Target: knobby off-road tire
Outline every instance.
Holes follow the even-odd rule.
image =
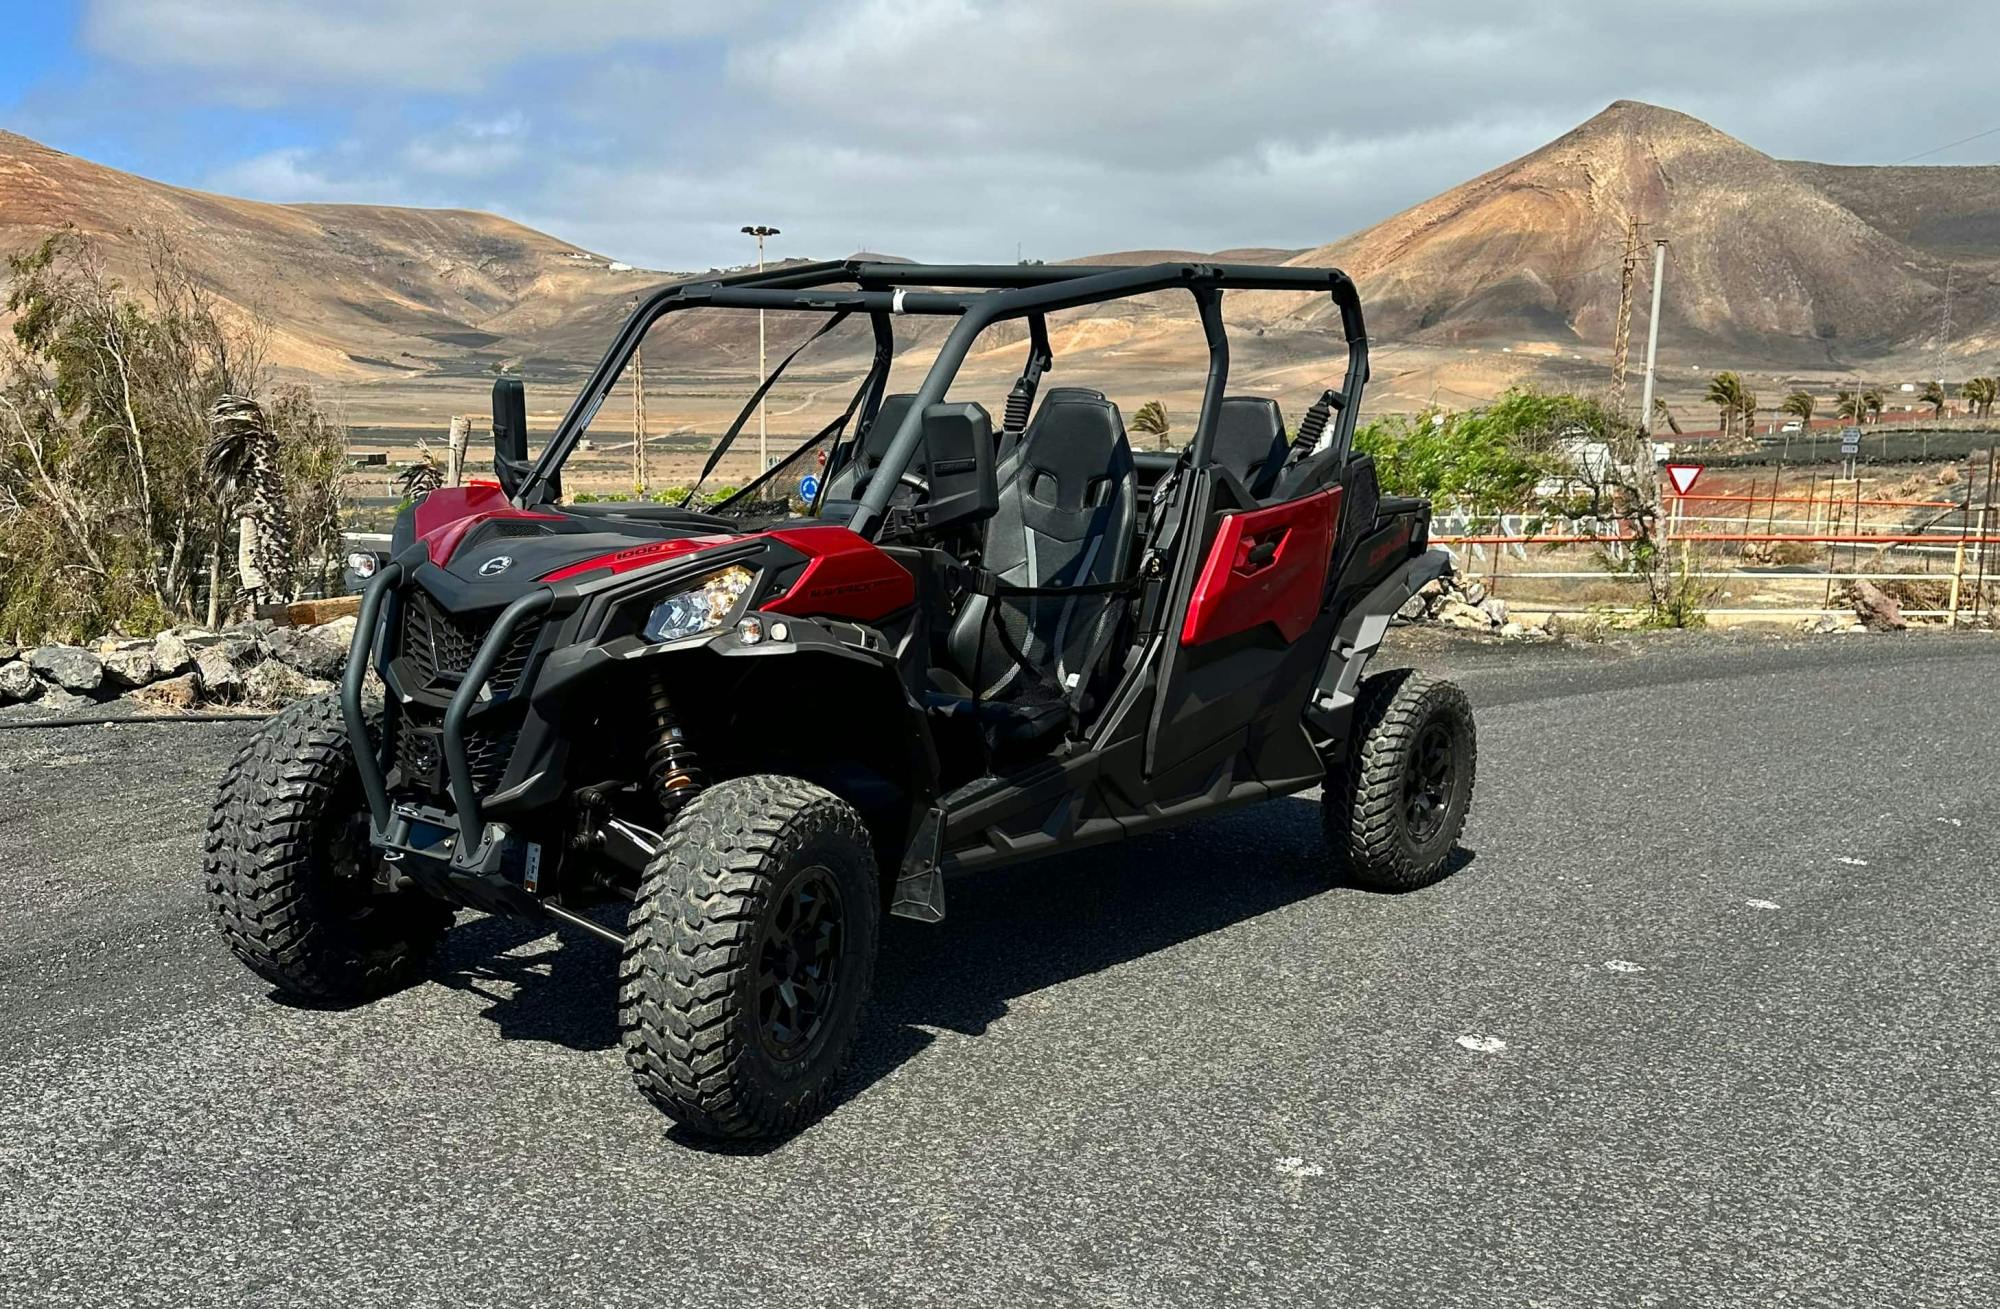
[[[1370,890],[1403,891],[1431,884],[1443,876],[1467,817],[1476,773],[1476,734],[1469,701],[1456,685],[1405,669],[1386,671],[1362,680],[1349,740],[1329,763],[1322,799],[1323,824],[1336,871],[1353,884]]]
[[[700,794],[677,816],[644,876],[632,914],[621,974],[621,1020],[627,1060],[639,1089],[686,1129],[709,1137],[760,1138],[789,1134],[824,1110],[837,1087],[872,980],[878,936],[881,891],[870,836],[855,809],[825,789],[789,777],[762,775],[722,781]]]
[[[219,788],[205,838],[204,880],[209,903],[229,947],[245,965],[290,997],[317,1004],[344,1004],[373,999],[421,979],[436,942],[452,921],[449,906],[416,892],[385,893],[375,885],[365,806],[337,696],[331,694],[299,702],[266,722],[235,757]]]

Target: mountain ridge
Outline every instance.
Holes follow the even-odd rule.
[[[1644,221],[1633,337],[1641,339],[1653,235],[1669,239],[1662,326],[1667,349],[1788,367],[1830,367],[1936,351],[1947,283],[1952,296],[1951,358],[1984,372],[2000,342],[2000,167],[1830,165],[1774,158],[1688,114],[1623,99],[1540,147],[1362,229],[1304,251],[1257,247],[1224,252],[1237,258],[1345,268],[1361,288],[1373,339],[1450,350],[1510,349],[1543,356],[1607,347],[1615,324],[1625,223],[1635,213]],[[349,382],[474,377],[500,367],[577,368],[594,358],[635,296],[675,275],[632,268],[489,212],[357,204],[270,204],[175,187],[100,166],[0,129],[0,251],[17,250],[68,223],[101,238],[115,272],[133,271],[136,226],[166,229],[224,301],[273,319],[273,362],[297,372]],[[1321,329],[1329,307],[1271,293],[1234,293],[1227,306],[1231,319],[1292,333]],[[1099,311],[1163,346],[1199,345],[1191,311],[1168,296]],[[688,333],[692,366],[752,349],[729,328]],[[1099,264],[1122,256],[1103,253],[1065,262]],[[1218,257],[1161,249],[1159,257]]]

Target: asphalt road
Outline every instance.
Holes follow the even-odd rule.
[[[819,1126],[768,1152],[711,1152],[681,1140],[628,1088],[618,1050],[610,948],[489,920],[462,921],[430,983],[348,1013],[287,1008],[229,958],[203,917],[194,850],[210,784],[243,726],[145,726],[0,732],[0,925],[0,1302],[9,1305],[1378,1305],[1988,1305],[2000,1302],[2000,1112],[1995,637],[1848,637],[1798,643],[1712,638],[1569,650],[1442,645],[1416,657],[1458,672],[1480,711],[1481,778],[1463,866],[1441,886],[1396,898],[1329,886],[1322,878],[1314,803],[1295,798],[1128,845],[952,884],[947,924],[894,924],[850,1097]]]

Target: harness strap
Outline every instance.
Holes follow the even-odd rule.
[[[687,508],[702,484],[713,471],[771,388],[788,367],[804,350],[834,329],[851,314],[852,310],[840,310],[780,362],[756,389],[711,453],[700,474],[681,502],[680,508]]]
[[[982,568],[967,566],[962,569],[961,578],[964,589],[970,593],[990,597],[1047,597],[1113,595],[1137,590],[1145,580],[1143,574],[1122,580],[1064,586],[1024,587],[1002,581],[998,574]]]
[[[852,417],[873,378],[872,374],[866,376],[844,410],[834,419],[764,473],[714,507],[718,512],[745,498],[778,476],[807,453],[831,436],[835,438],[834,449],[838,450],[845,427]],[[812,507],[816,509],[827,479],[823,478]],[[829,458],[829,468],[833,461]]]

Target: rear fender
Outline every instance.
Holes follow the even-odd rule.
[[[1303,714],[1318,736],[1337,741],[1346,738],[1358,687],[1368,661],[1380,645],[1396,613],[1425,585],[1451,571],[1450,555],[1439,548],[1411,558],[1362,596],[1343,618]]]

